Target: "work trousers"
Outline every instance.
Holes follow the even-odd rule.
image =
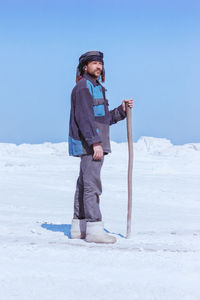
[[[99,204],[100,200],[99,196],[101,195],[102,191],[102,187],[100,175],[101,170],[104,160],[104,154],[101,160],[93,160],[93,154],[81,155],[79,178],[78,176],[76,185],[76,189],[74,197],[74,219],[84,219],[89,222],[102,221],[102,216],[100,210]]]

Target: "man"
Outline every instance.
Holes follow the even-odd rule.
[[[76,86],[73,88],[71,96],[71,106],[69,130],[69,155],[80,157],[80,172],[77,180],[76,189],[74,197],[74,215],[72,221],[71,234],[71,238],[86,238],[86,242],[105,243],[116,243],[116,237],[107,234],[104,230],[104,225],[102,221],[102,217],[99,206],[100,199],[99,198],[102,192],[102,188],[100,176],[100,172],[104,160],[104,156],[111,152],[109,130],[109,126],[123,120],[126,116],[125,102],[128,102],[129,107],[133,108],[133,100],[123,100],[122,104],[113,110],[108,109],[109,105],[105,95],[106,89],[101,85],[100,81],[105,82],[105,74],[103,57],[103,53],[98,51],[89,51],[80,56],[76,77]]]

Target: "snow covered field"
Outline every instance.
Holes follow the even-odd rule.
[[[106,156],[101,174],[103,189],[101,197],[101,209],[106,230],[116,236],[118,241],[113,245],[103,245],[89,244],[82,240],[70,240],[70,226],[73,210],[73,197],[79,169],[79,158],[69,157],[67,151],[68,143],[47,143],[35,145],[25,144],[20,145],[1,143],[0,148],[0,259],[0,300],[76,300],[83,299],[122,300],[200,300],[200,153],[200,144],[188,144],[181,146],[173,146],[169,140],[146,137],[142,137],[134,146],[133,193],[133,209],[132,238],[128,240],[124,238],[126,231],[127,199],[127,177],[128,151],[126,143],[112,143],[112,154]]]

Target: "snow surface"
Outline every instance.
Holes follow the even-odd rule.
[[[127,210],[127,178],[128,150],[127,143],[119,143],[111,142],[112,153],[105,157],[101,175],[103,188],[101,199],[101,209],[106,230],[118,238],[115,245],[99,245],[87,243],[83,240],[70,240],[70,227],[73,210],[73,199],[76,182],[78,176],[80,159],[67,156],[68,143],[23,144],[19,145],[0,143],[0,222],[1,226],[0,237],[0,299],[43,300],[113,299],[140,300],[193,300],[200,299],[200,156],[200,143],[192,143],[180,146],[172,145],[169,140],[142,136],[134,146],[132,239],[125,239]]]

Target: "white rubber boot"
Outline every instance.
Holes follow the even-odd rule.
[[[72,219],[71,232],[71,239],[84,239],[86,235],[86,221],[84,219],[78,220],[80,219]]]
[[[114,243],[116,242],[116,238],[113,236],[106,234],[104,230],[104,225],[102,221],[97,221],[99,222],[87,222],[86,229],[86,240],[87,242],[102,243],[111,244],[109,243]]]

